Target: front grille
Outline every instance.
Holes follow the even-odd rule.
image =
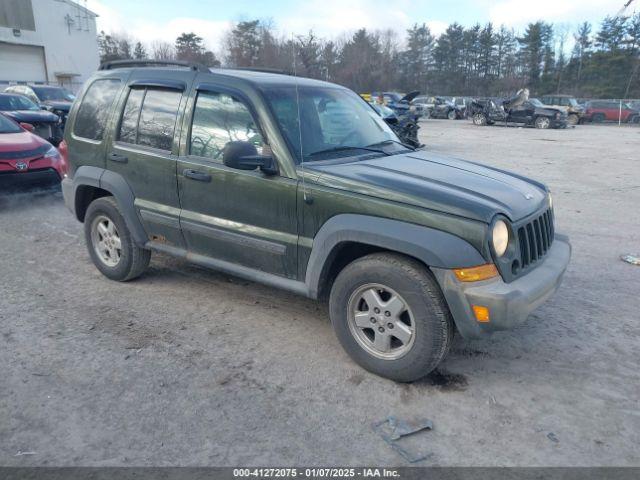
[[[518,238],[520,250],[520,256],[521,268],[525,268],[535,263],[546,255],[552,244],[554,239],[554,223],[552,210],[548,209],[540,215],[527,223],[518,228]]]

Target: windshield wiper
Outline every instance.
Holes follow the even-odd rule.
[[[390,154],[380,149],[370,148],[371,146],[362,147],[356,146],[337,146],[339,147],[334,147],[313,152],[308,155],[310,157],[323,154],[338,152],[342,151],[357,150],[368,151],[378,153],[389,156]]]
[[[396,140],[390,139],[383,141],[368,145],[367,144],[367,148],[369,147],[373,147],[381,145],[383,145],[391,143],[397,144],[412,151],[415,151],[416,149],[407,144],[401,142]]]

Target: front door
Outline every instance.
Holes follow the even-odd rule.
[[[163,82],[138,79],[130,77],[128,89],[121,103],[121,114],[111,148],[106,155],[107,169],[119,174],[125,179],[132,191],[135,198],[135,205],[150,240],[165,245],[181,248],[185,246],[179,223],[180,205],[177,188],[176,171],[179,130],[181,114],[187,99],[183,96],[188,84],[183,81],[169,81]]]
[[[182,209],[180,223],[190,252],[241,265],[268,273],[294,278],[297,270],[297,220],[296,199],[297,181],[278,174],[267,175],[258,170],[240,170],[226,166],[223,162],[223,154],[226,144],[233,141],[244,141],[254,145],[258,153],[265,155],[271,152],[257,116],[240,92],[210,85],[194,92],[191,104],[189,131],[186,143],[186,155],[178,159],[178,185]]]

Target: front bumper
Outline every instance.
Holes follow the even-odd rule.
[[[59,185],[61,180],[59,173],[53,168],[43,168],[30,170],[23,172],[0,172],[0,193],[11,192],[17,191],[27,187],[40,187],[44,188],[52,186]]]
[[[566,236],[556,235],[554,242],[541,264],[525,275],[507,284],[500,278],[479,282],[459,282],[452,270],[431,268],[440,285],[459,332],[464,338],[478,338],[499,330],[510,329],[525,322],[529,315],[558,289],[571,256],[571,246]],[[491,321],[484,323],[476,321],[471,305],[489,307]]]

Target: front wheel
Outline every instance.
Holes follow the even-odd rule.
[[[536,118],[534,123],[536,128],[541,129],[548,129],[550,126],[550,120],[548,117],[540,116]]]
[[[487,116],[482,113],[477,113],[473,115],[472,120],[475,125],[479,126],[483,126],[487,125]]]
[[[450,110],[447,114],[447,118],[450,120],[455,120],[456,118],[456,114],[455,110]]]
[[[330,314],[333,327],[342,346],[355,362],[371,372],[396,381],[407,382],[416,380],[430,373],[447,354],[454,332],[453,322],[448,307],[439,287],[426,267],[410,258],[395,254],[381,253],[366,256],[351,263],[340,272],[333,285],[330,296]]]
[[[569,125],[574,126],[579,124],[579,116],[575,114],[569,114],[567,118],[567,121]]]
[[[118,281],[126,281],[137,277],[143,273],[149,263],[151,252],[136,245],[113,197],[102,197],[95,200],[89,205],[84,219],[85,237],[91,259],[100,272],[110,279]]]

